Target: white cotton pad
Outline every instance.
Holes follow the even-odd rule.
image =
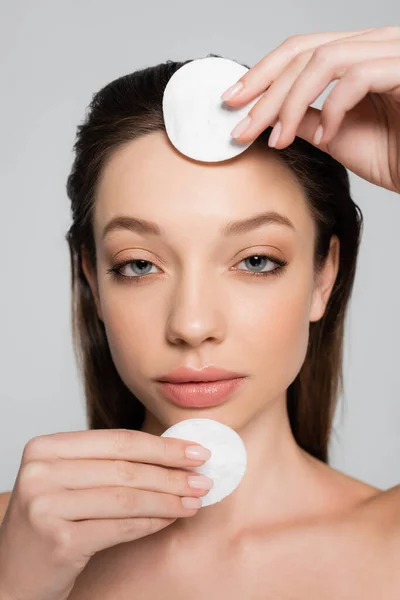
[[[213,479],[214,485],[207,494],[201,497],[203,507],[209,505],[217,503],[230,494],[236,489],[245,473],[247,464],[247,454],[245,446],[240,436],[231,428],[215,420],[204,418],[194,418],[181,421],[167,429],[160,437],[178,438],[198,443],[209,449],[213,456],[202,465],[197,467],[191,467],[187,470],[203,474]]]
[[[163,97],[163,110],[166,132],[172,144],[182,153],[191,158],[199,161],[214,162],[222,161],[238,155],[248,148],[255,140],[248,142],[240,142],[229,136],[232,130],[247,114],[262,94],[241,107],[233,107],[224,103],[221,96],[227,88],[237,82],[249,69],[232,60],[218,57],[207,57],[194,60],[184,65],[175,72],[167,83]]]

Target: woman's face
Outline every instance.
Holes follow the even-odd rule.
[[[174,149],[164,132],[155,132],[129,143],[115,153],[105,167],[97,192],[94,221],[97,261],[96,274],[91,273],[84,258],[84,268],[95,297],[99,318],[103,320],[113,360],[122,380],[150,412],[152,421],[160,424],[159,433],[184,418],[200,416],[219,420],[238,430],[258,414],[286,396],[286,390],[298,373],[305,359],[310,323],[322,317],[336,275],[338,246],[334,247],[322,273],[316,278],[313,267],[314,223],[299,185],[288,168],[267,149],[252,146],[234,159],[219,163],[203,163],[190,160]],[[163,396],[156,381],[158,377],[182,365],[198,368],[214,365],[248,375],[247,381],[230,400],[219,406],[199,409],[177,407]],[[224,235],[222,230],[235,221],[248,219],[266,212],[278,213],[292,225],[266,221],[260,226]],[[113,219],[120,216],[155,222],[163,233],[156,235],[139,228],[115,227],[103,232]],[[123,261],[132,261],[121,269],[121,278],[115,278],[107,271]],[[283,269],[274,260],[287,262]],[[268,258],[248,258],[262,255]]]

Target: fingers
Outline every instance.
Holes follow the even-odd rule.
[[[325,100],[321,113],[321,123],[324,133],[321,143],[328,143],[336,134],[347,112],[353,108],[369,93],[381,93],[385,92],[394,96],[396,101],[400,103],[400,52],[398,57],[384,58],[360,62],[349,68]],[[397,185],[394,181],[392,190],[395,190]]]
[[[206,489],[210,489],[213,484],[212,480],[195,472],[173,468],[121,460],[92,460],[88,459],[74,460],[66,460],[40,461],[32,461],[22,466],[20,479],[21,483],[19,487],[26,501],[33,497],[44,493],[58,491],[62,489],[68,490],[107,487],[108,486],[126,486],[146,490],[150,490],[184,496],[197,495]],[[189,486],[191,476],[194,477],[201,482],[200,489]]]
[[[400,36],[400,26],[382,26],[384,27],[369,29],[371,30],[365,30],[365,33],[358,34],[345,39],[339,39],[329,42],[329,45],[341,44],[343,41],[351,43],[355,43],[367,41],[381,41],[398,39]]]
[[[251,124],[237,139],[244,142],[254,139],[268,126],[277,121],[283,104],[298,76],[305,67],[312,56],[312,51],[298,55],[289,65],[274,81],[259,100],[249,112],[249,114],[252,120]]]
[[[21,574],[21,565],[27,568],[13,591],[18,598],[24,589],[31,589],[30,582],[40,580],[42,597],[65,597],[65,590],[69,589],[92,555],[104,548],[151,534],[174,522],[177,518],[194,516],[202,505],[201,496],[207,493],[208,487],[192,488],[189,484],[189,476],[199,476],[189,469],[201,464],[210,457],[210,452],[202,459],[191,460],[184,451],[191,445],[198,452],[204,448],[195,442],[173,438],[163,438],[147,433],[122,429],[59,433],[33,438],[25,447],[6,524],[10,545],[9,570]],[[185,504],[185,499],[193,504]]]
[[[332,81],[341,79],[349,68],[356,74],[355,64],[375,59],[379,56],[388,57],[400,57],[400,40],[389,42],[345,43],[337,46],[328,45],[319,47],[308,59],[304,69],[301,62],[298,66],[298,75],[289,91],[280,106],[275,105],[272,110],[278,115],[281,124],[280,147],[288,145],[293,142],[299,125],[309,107],[323,92]],[[263,125],[265,119],[256,116],[255,120],[261,132],[268,125]],[[290,83],[285,80],[285,91]],[[364,96],[357,94],[358,100],[361,100]],[[268,93],[263,103],[268,103]],[[279,77],[276,84],[280,86]],[[294,72],[290,77],[295,78]],[[279,99],[283,96],[281,91]],[[329,103],[334,97],[331,96]],[[261,130],[259,125],[261,119]]]
[[[185,467],[198,466],[208,459],[210,455],[209,451],[206,459],[202,460],[194,460],[187,457],[185,453],[186,449],[191,446],[202,448],[200,444],[175,438],[166,438],[140,431],[124,429],[106,429],[102,430],[88,430],[72,432],[63,432],[35,437],[27,443],[24,450],[22,460],[24,464],[33,460],[70,459],[83,459],[87,458],[98,459],[121,459],[147,463],[158,464],[173,467]]]
[[[118,544],[135,540],[152,534],[166,527],[174,522],[177,518],[162,518],[152,517],[142,518],[111,519],[106,519],[89,521],[85,521],[81,523],[70,523],[67,530],[64,529],[64,536],[68,541],[64,543],[63,560],[68,556],[69,548],[79,549],[80,553],[90,558],[95,553]]]
[[[299,54],[327,43],[335,41],[340,41],[345,38],[356,37],[361,36],[367,33],[377,31],[373,28],[363,30],[353,31],[320,32],[318,33],[296,35],[288,38],[281,44],[270,52],[257,63],[238,80],[244,84],[244,88],[236,95],[226,101],[235,106],[241,105],[245,104],[258,95],[262,93],[291,61]]]
[[[142,490],[126,487],[110,487],[79,490],[67,490],[36,496],[30,503],[28,509],[28,515],[31,523],[40,527],[46,526],[57,521],[73,521],[105,519],[114,519],[144,517],[171,518],[186,517],[193,514],[193,511],[201,507],[201,498],[190,497],[192,508],[186,508],[182,502],[184,498],[171,494],[167,494],[146,490]],[[194,509],[195,500],[199,501]]]
[[[298,53],[275,78],[270,86],[268,76],[264,81],[264,85],[269,87],[249,112],[251,119],[250,126],[235,139],[248,142],[255,138],[271,124],[276,125],[269,139],[269,145],[280,149],[292,143],[299,129],[300,125],[310,106],[323,92],[330,83],[340,78],[357,63],[382,57],[393,58],[400,56],[400,27],[387,27],[376,30],[371,30],[367,33],[321,45]],[[332,130],[338,128],[338,123],[332,124]],[[326,143],[327,139],[324,135],[321,143]],[[311,131],[307,127],[307,140]],[[315,140],[314,144],[320,144],[321,140]]]

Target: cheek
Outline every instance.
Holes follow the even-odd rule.
[[[272,372],[274,384],[281,389],[288,386],[296,377],[305,359],[309,335],[309,320],[312,284],[311,280],[304,272],[302,277],[284,279],[286,275],[268,284],[256,294],[252,293],[248,294],[246,303],[238,306],[234,321],[239,329],[238,337],[242,340],[241,349],[245,360],[253,362],[245,364],[248,368],[265,375],[270,384]]]
[[[159,326],[154,317],[157,313],[148,303],[135,299],[135,292],[127,290],[123,293],[111,293],[106,290],[103,294],[101,303],[103,319],[110,351],[117,370],[125,383],[131,382],[135,367],[141,373],[141,362],[145,360],[146,353],[142,350],[150,345],[152,339],[156,339],[156,332]]]

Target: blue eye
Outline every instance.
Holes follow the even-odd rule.
[[[120,268],[121,270],[122,266],[124,266],[129,265],[135,273],[133,267],[135,264],[138,265],[138,273],[136,273],[136,277],[140,277],[149,274],[149,272],[145,269],[146,265],[151,265],[155,266],[154,264],[149,261],[142,259],[135,259],[135,260],[124,262]]]
[[[106,271],[115,279],[131,281],[143,279],[150,274],[144,266],[155,266],[152,262],[142,259],[135,259],[131,260],[126,260],[118,263]],[[282,274],[287,265],[287,261],[266,255],[258,254],[254,254],[242,259],[238,264],[255,259],[256,265],[251,265],[257,270],[253,272],[240,269],[235,269],[247,273],[251,276],[265,276]],[[123,268],[128,265],[134,265],[139,264],[139,274],[133,275],[127,275],[122,273]],[[275,268],[264,270],[266,261],[270,263],[275,263]]]
[[[270,272],[276,269],[270,269],[267,271],[262,271],[265,267],[265,262],[274,263],[274,262],[278,264],[277,261],[270,259],[268,256],[264,255],[252,255],[239,262],[248,262],[248,266],[250,263],[250,260],[258,264],[252,265],[249,266],[256,268],[257,269],[256,273],[265,272]]]

